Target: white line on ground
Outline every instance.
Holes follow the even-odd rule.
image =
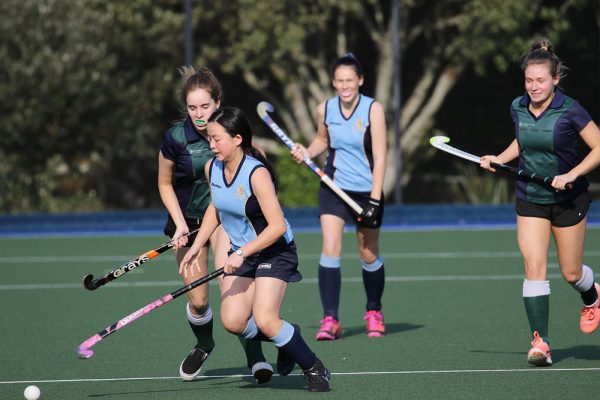
[[[468,374],[479,373],[483,374],[488,373],[547,373],[570,372],[591,372],[600,371],[600,367],[593,367],[589,368],[534,368],[512,369],[485,369],[481,370],[475,369],[453,370],[423,370],[401,371],[379,371],[347,372],[331,373],[331,375],[338,376],[371,375],[405,375],[428,374]],[[72,383],[95,382],[128,381],[159,380],[182,379],[178,376],[170,377],[141,377],[119,378],[101,378],[79,379],[36,380],[10,381],[0,381],[0,384],[18,384],[41,383]],[[197,377],[196,380],[205,379],[214,379],[241,378],[252,377],[252,375],[237,374],[239,375],[202,375]]]
[[[456,252],[385,252],[380,255],[384,258],[397,259],[446,258],[521,258],[519,251],[512,251],[466,252],[458,251]],[[126,262],[134,258],[131,256],[96,256],[90,255],[88,256],[0,256],[0,263],[54,263],[109,262]],[[305,253],[299,252],[300,258],[311,259],[320,259],[320,253]],[[358,259],[358,253],[343,253],[342,259]],[[588,257],[600,256],[600,251],[595,251],[585,251],[585,256]],[[556,258],[556,253],[552,251],[548,253],[550,258]],[[173,261],[171,256],[168,261]]]
[[[481,281],[504,280],[521,280],[525,277],[521,274],[505,275],[448,275],[414,276],[386,276],[386,282],[423,282],[446,281]],[[0,290],[32,290],[55,289],[83,289],[82,283],[57,283],[55,284],[6,284],[0,285]],[[157,281],[155,282],[117,282],[106,285],[107,288],[157,287],[171,287],[174,289],[183,285],[181,281]],[[350,278],[343,278],[343,283],[362,283],[362,277],[352,277]],[[319,281],[315,278],[304,278],[299,284],[315,284]],[[552,279],[561,278],[561,274],[547,274],[548,279]],[[213,285],[217,283],[213,281],[208,283]]]

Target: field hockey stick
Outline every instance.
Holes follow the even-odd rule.
[[[451,140],[447,137],[443,136],[435,136],[430,139],[430,144],[434,147],[448,153],[475,163],[480,164],[481,160],[478,156],[471,154],[453,147],[447,144]],[[553,177],[548,177],[504,164],[491,162],[490,165],[494,168],[508,171],[536,182],[550,186],[553,180]],[[565,185],[565,189],[572,189],[573,185],[571,182]]]
[[[84,359],[91,358],[94,354],[92,347],[103,339],[143,316],[151,312],[167,303],[185,293],[215,278],[224,273],[224,268],[220,268],[205,276],[185,286],[180,288],[161,298],[152,302],[144,307],[121,319],[117,322],[107,327],[103,330],[97,333],[79,345],[77,351],[77,357]]]
[[[146,262],[156,257],[174,246],[174,241],[172,240],[160,246],[147,252],[111,271],[99,278],[94,280],[92,273],[87,273],[83,278],[83,284],[86,289],[91,290],[95,290],[100,287],[134,269]],[[190,236],[198,232],[199,228],[184,235],[185,236]]]
[[[363,210],[361,206],[356,203],[350,196],[341,189],[306,155],[302,161],[316,174],[320,177],[321,181],[329,187],[333,191],[360,216]],[[261,118],[271,129],[282,142],[291,150],[294,148],[295,144],[287,135],[272,119],[267,112],[274,112],[274,107],[269,103],[264,101],[257,104],[257,113]]]

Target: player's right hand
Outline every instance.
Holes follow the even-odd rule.
[[[294,146],[291,150],[291,155],[294,160],[299,164],[301,164],[306,157],[308,156],[306,148],[302,145],[296,142]]]
[[[202,248],[192,245],[182,260],[179,267],[179,274],[184,277],[188,277],[188,274],[193,274],[193,269],[197,268],[199,272],[198,259],[202,251]]]
[[[486,155],[481,157],[480,158],[480,166],[485,169],[492,172],[497,172],[495,171],[497,170],[492,167],[491,168],[491,163],[495,163],[500,164],[502,163],[499,161],[497,156],[493,155]]]

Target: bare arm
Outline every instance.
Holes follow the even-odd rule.
[[[256,238],[242,246],[243,258],[235,253],[230,255],[225,264],[225,272],[230,273],[234,271],[242,265],[244,258],[260,251],[275,243],[286,231],[285,219],[273,186],[270,174],[266,168],[259,168],[252,174],[251,181],[252,189],[257,199],[263,214],[267,222],[267,226]]]
[[[160,196],[162,201],[174,222],[176,226],[176,231],[173,237],[176,248],[185,245],[187,242],[187,236],[182,236],[189,232],[189,229],[185,221],[185,218],[181,209],[172,183],[175,165],[173,161],[166,159],[161,152],[159,152],[158,163],[158,187]]]
[[[519,146],[517,141],[515,138],[511,143],[503,152],[496,156],[492,155],[486,155],[481,157],[481,161],[480,166],[485,169],[490,171],[495,172],[496,170],[490,166],[490,163],[506,164],[515,159],[519,156],[520,152]]]
[[[216,210],[211,201],[204,214],[199,231],[192,245],[181,262],[179,269],[179,273],[185,276],[188,270],[194,265],[193,260],[201,254],[201,251],[209,240],[216,229],[220,224]],[[210,182],[209,175],[209,170],[211,161],[208,161],[205,166],[205,173],[207,177],[207,181]]]
[[[302,163],[305,156],[307,156],[312,159],[324,153],[328,147],[328,133],[324,122],[325,108],[325,101],[317,106],[317,133],[310,145],[306,148],[299,143],[296,143],[294,147],[291,151],[291,155],[297,163]]]
[[[243,246],[245,256],[251,255],[264,249],[276,242],[286,231],[285,218],[275,191],[270,174],[266,168],[259,168],[252,174],[251,181],[252,189],[257,199],[263,214],[267,222],[267,227],[253,240]]]
[[[378,200],[380,200],[381,194],[383,190],[383,186],[386,166],[387,148],[387,143],[385,117],[383,108],[381,104],[377,102],[374,102],[370,112],[371,126],[372,151],[374,164],[373,169],[373,186],[371,192],[371,198]]]

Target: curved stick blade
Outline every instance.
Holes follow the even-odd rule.
[[[435,147],[437,147],[441,144],[446,143],[448,143],[450,140],[451,139],[445,136],[434,136],[430,138],[430,144]]]
[[[93,276],[91,273],[87,273],[82,279],[83,285],[87,290],[94,290],[98,288],[98,287],[93,281]]]
[[[91,358],[94,354],[93,350],[86,348],[79,348],[76,350],[76,354],[78,358],[83,359],[87,359]]]
[[[265,101],[261,101],[257,106],[257,112],[261,118],[263,118],[267,116],[267,112],[273,112],[274,110],[274,106],[269,103]]]

